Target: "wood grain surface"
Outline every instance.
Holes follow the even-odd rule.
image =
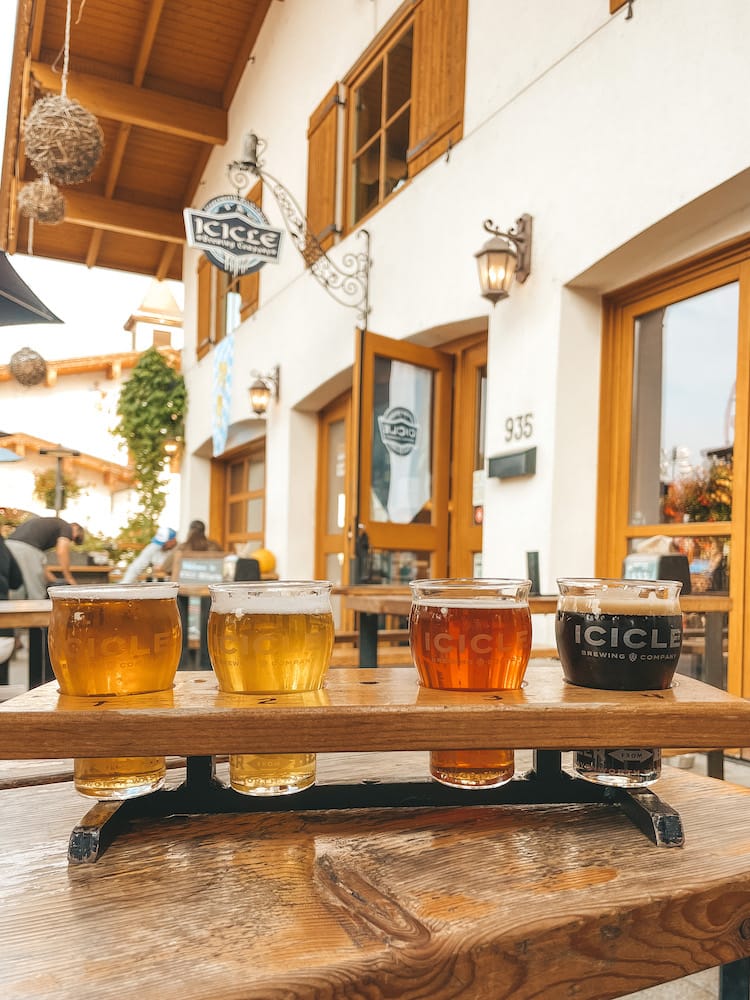
[[[566,685],[557,662],[533,661],[523,690],[498,692],[443,692],[419,687],[414,670],[401,667],[371,669],[341,668],[330,670],[324,690],[283,695],[236,695],[220,693],[212,672],[178,672],[173,691],[126,697],[75,698],[59,695],[55,681],[0,704],[0,759],[128,755],[137,748],[140,753],[176,755],[295,751],[322,752],[414,750],[485,747],[568,749],[599,746],[730,747],[750,744],[750,703],[688,677],[679,676],[676,686],[666,691],[610,692]]]
[[[750,954],[750,790],[668,769],[657,789],[684,816],[688,837],[685,848],[665,851],[652,846],[614,806],[478,807],[186,817],[132,824],[96,865],[68,868],[65,858],[69,831],[80,818],[83,803],[67,784],[0,791],[0,934],[0,995],[9,1000],[389,1000],[604,1000]],[[396,771],[400,778],[424,775],[424,754],[321,756],[321,778]]]

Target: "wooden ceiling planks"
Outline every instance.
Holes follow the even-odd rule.
[[[33,252],[39,256],[180,279],[184,238],[182,209],[191,203],[212,148],[227,141],[227,111],[268,12],[276,0],[234,0],[230,16],[217,18],[215,5],[196,0],[87,0],[84,6],[73,1],[68,94],[97,116],[105,136],[104,154],[92,177],[80,186],[63,188],[67,215],[61,226],[35,225]],[[60,93],[66,0],[18,0],[18,17],[0,198],[0,248],[28,253],[28,224],[16,210],[18,188],[37,176],[23,155],[22,124],[35,100],[48,93]]]

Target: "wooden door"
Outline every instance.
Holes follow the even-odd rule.
[[[445,574],[447,567],[452,358],[443,352],[367,333],[362,338],[355,377],[355,412],[359,421],[358,460],[353,468],[352,489],[355,504],[350,521],[353,541],[367,539],[369,547],[367,566],[359,566],[360,578],[372,582],[404,582],[416,576],[424,577]]]
[[[482,559],[485,470],[485,424],[487,381],[487,339],[485,334],[444,347],[454,358],[452,443],[448,574],[452,577],[473,577],[482,575]]]

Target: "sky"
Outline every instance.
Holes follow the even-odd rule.
[[[18,252],[9,258],[14,269],[38,297],[62,320],[63,324],[36,324],[0,328],[0,364],[8,364],[12,354],[21,347],[29,346],[51,361],[131,349],[131,337],[122,327],[145,297],[152,281],[150,277],[48,260]],[[0,149],[4,144],[6,109],[15,26],[16,0],[0,0]],[[181,283],[168,282],[178,305],[183,304]]]

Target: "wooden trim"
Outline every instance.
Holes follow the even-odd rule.
[[[15,249],[15,241],[10,245],[10,228],[14,216],[10,206],[15,204],[15,179],[20,175],[19,164],[21,160],[19,153],[23,98],[28,77],[24,71],[26,49],[30,35],[32,12],[34,5],[33,0],[18,0],[16,31],[9,82],[5,136],[4,155],[2,165],[2,186],[0,190],[0,248],[8,250]]]
[[[351,435],[351,415],[352,395],[350,391],[340,396],[318,414],[318,457],[315,506],[316,541],[315,550],[315,573],[319,579],[327,579],[326,559],[329,554],[338,551],[344,552],[345,558],[342,570],[342,585],[347,585],[349,578],[348,536],[352,514],[352,498],[349,490],[351,453],[348,447]],[[339,421],[343,422],[346,463],[344,479],[345,493],[345,512],[344,525],[339,533],[328,532],[327,516],[331,499],[328,493],[329,470],[332,457],[329,450],[329,433],[331,426]]]
[[[728,660],[727,689],[750,698],[750,623],[748,619],[748,606],[750,602],[750,560],[747,555],[750,544],[750,510],[747,505],[750,494],[750,258],[740,265],[739,280],[738,354],[736,380],[733,502],[732,556],[733,571],[730,576],[730,595],[739,613],[729,616],[728,643],[734,654]]]
[[[455,354],[455,370],[453,380],[451,470],[450,482],[452,491],[449,506],[451,521],[449,528],[449,561],[447,569],[450,576],[469,577],[474,575],[474,553],[482,552],[483,526],[472,522],[475,443],[479,432],[479,371],[487,366],[487,336],[480,341]]]
[[[228,116],[226,110],[160,92],[83,73],[72,71],[68,78],[68,96],[77,100],[90,112],[99,117],[185,138],[213,146],[224,145],[228,137]],[[43,90],[53,94],[60,93],[61,76],[45,63],[34,61],[31,66],[32,75]]]
[[[388,20],[357,60],[343,79],[343,83],[348,87],[352,86],[358,78],[366,72],[369,66],[380,59],[393,38],[403,29],[423,0],[405,0]]]
[[[132,369],[138,362],[143,352],[135,351],[48,362],[47,384],[53,387],[58,377],[100,372],[109,380],[121,377],[117,370]],[[160,354],[175,371],[181,371],[181,352],[171,348],[158,348]],[[12,381],[13,376],[9,365],[0,365],[0,382]]]
[[[71,456],[65,460],[65,470],[84,469],[96,472],[123,486],[132,486],[134,482],[134,470],[132,466],[121,465],[83,452],[78,456]],[[56,443],[23,433],[0,436],[0,444],[23,457],[37,456],[40,449],[59,447]],[[43,460],[45,456],[38,455],[39,459]]]
[[[208,536],[219,541],[223,548],[227,549],[226,490],[225,463],[217,459],[212,459],[210,466],[209,499],[209,527]]]
[[[750,236],[724,244],[613,293],[604,298],[601,367],[596,562],[596,574],[619,576],[629,539],[645,537],[658,533],[673,537],[730,537],[731,549],[729,644],[728,690],[750,697],[750,653],[750,629],[747,624],[750,581],[747,552],[750,541],[750,514],[748,507],[750,484]],[[735,419],[733,513],[732,521],[647,525],[628,524],[631,415],[633,384],[634,328],[636,317],[737,281],[739,297]]]
[[[750,233],[739,239],[730,240],[694,255],[681,262],[655,272],[647,277],[622,287],[604,297],[604,301],[617,306],[623,306],[633,300],[641,301],[651,296],[656,296],[667,291],[672,301],[676,301],[692,293],[681,291],[683,286],[690,285],[693,280],[733,266],[738,266],[750,256]],[[710,278],[706,287],[711,287]]]
[[[307,217],[310,231],[324,249],[330,248],[339,229],[337,225],[337,201],[339,170],[339,151],[338,147],[339,129],[339,84],[335,83],[311,116],[307,132],[308,144]]]
[[[184,224],[179,213],[85,193],[65,188],[65,222],[73,223],[80,226],[138,237],[142,237],[182,245],[186,242]]]
[[[390,549],[425,549],[432,553],[432,574],[445,573],[447,564],[448,533],[449,455],[439,444],[450,440],[452,382],[452,358],[442,352],[403,341],[394,340],[367,332],[364,339],[362,402],[362,424],[359,429],[361,477],[360,520],[364,524],[372,546]],[[397,524],[372,520],[370,505],[370,480],[372,457],[373,375],[376,356],[402,361],[431,370],[434,374],[433,386],[432,467],[431,524]]]
[[[198,260],[196,270],[197,303],[196,314],[196,355],[199,360],[209,351],[213,339],[212,320],[212,294],[213,282],[212,265],[202,253]]]
[[[244,73],[266,17],[271,5],[272,0],[256,0],[253,13],[227,79],[222,98],[222,107],[228,110],[233,99],[243,73]]]

